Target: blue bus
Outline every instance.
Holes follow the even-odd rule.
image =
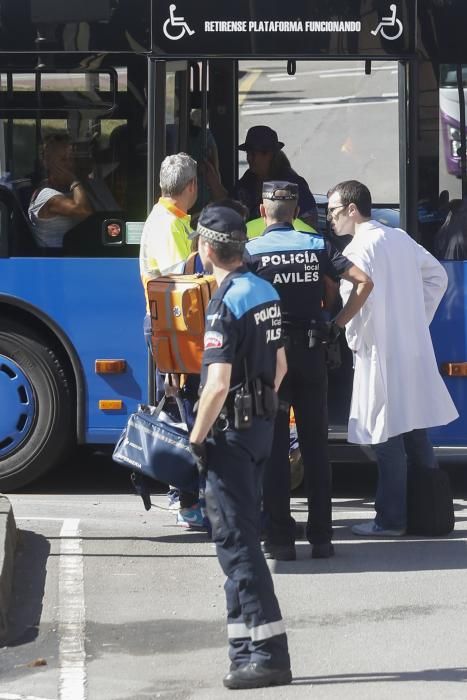
[[[392,189],[376,192],[376,216],[401,225],[430,250],[452,201],[466,196],[466,146],[463,77],[467,60],[463,31],[467,18],[467,8],[462,0],[384,3],[379,0],[290,0],[239,0],[232,8],[213,0],[66,0],[17,0],[0,7],[0,491],[21,488],[61,461],[75,444],[112,445],[138,402],[152,400],[152,370],[141,330],[145,307],[138,266],[139,243],[144,220],[158,197],[157,176],[162,159],[171,152],[186,151],[202,162],[215,142],[223,185],[231,191],[243,166],[236,149],[248,125],[282,119],[280,138],[291,144],[298,135],[296,155],[326,174],[327,186],[305,171],[317,196],[343,177],[353,176],[366,181],[375,193],[370,161],[379,172],[387,166],[390,154],[378,155],[388,140],[396,164],[384,180]],[[439,453],[459,457],[467,451],[465,262],[445,261],[450,287],[431,327],[439,365],[461,416],[456,422],[431,432]],[[65,143],[73,163],[59,191],[71,199],[77,182],[85,190],[93,212],[66,224],[55,247],[43,246],[32,209],[38,191],[52,175],[46,149],[51,142]],[[342,346],[343,366],[330,373],[330,437],[333,460],[356,455],[345,439],[352,377],[351,354]],[[445,66],[458,87],[460,119],[455,139],[460,164],[455,176],[446,171],[439,118]],[[325,132],[337,113],[342,117],[359,112],[352,128],[340,117],[338,142]],[[395,87],[376,96],[367,92],[376,75],[385,80],[392,75]],[[377,135],[371,160],[356,158],[368,145],[373,126]],[[320,227],[326,231],[326,197],[318,197]],[[335,95],[336,78],[353,89]],[[201,203],[210,197],[201,176]],[[307,139],[307,128],[315,130],[312,142]]]

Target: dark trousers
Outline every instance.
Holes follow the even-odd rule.
[[[279,668],[290,668],[290,662],[286,635],[270,572],[261,549],[260,540],[260,512],[263,469],[271,447],[273,428],[272,421],[255,417],[251,428],[243,431],[228,430],[217,434],[208,443],[208,471],[206,487],[206,506],[219,562],[227,578],[225,587],[230,660],[235,664],[240,665],[251,661]]]
[[[304,466],[305,485],[308,501],[307,539],[314,544],[330,543],[332,535],[332,483],[328,452],[327,373],[323,345],[310,349],[303,331],[290,337],[286,351],[288,363],[288,371],[279,390],[280,401],[290,403],[294,410],[299,444]],[[263,503],[266,538],[269,543],[284,545],[293,544],[295,540],[295,522],[290,513],[289,413],[280,409],[276,417],[272,450],[266,466],[263,485]]]

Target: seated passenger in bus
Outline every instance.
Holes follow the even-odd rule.
[[[93,210],[83,185],[76,175],[75,163],[71,140],[67,134],[53,134],[46,138],[43,145],[43,161],[46,172],[46,178],[33,194],[28,210],[33,229],[34,238],[40,247],[53,248],[62,248],[63,238],[66,233],[84,219],[92,214]]]
[[[249,220],[261,217],[259,208],[262,201],[262,181],[277,180],[292,182],[299,186],[299,197],[298,202],[300,219],[310,226],[316,229],[317,221],[317,209],[316,202],[305,179],[293,170],[287,157],[283,151],[284,143],[278,140],[277,132],[265,125],[260,125],[249,128],[244,143],[239,145],[237,149],[246,151],[249,168],[235,186],[233,196],[247,206],[250,212]],[[225,190],[216,178],[214,170],[209,168],[209,186],[217,198],[225,197]]]

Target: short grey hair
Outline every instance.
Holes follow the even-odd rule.
[[[297,200],[277,200],[263,199],[263,205],[268,216],[276,222],[287,221],[292,221],[296,209],[298,205]]]
[[[188,184],[197,177],[197,162],[185,153],[180,153],[168,156],[162,161],[160,172],[160,187],[162,196],[174,197],[181,194]]]

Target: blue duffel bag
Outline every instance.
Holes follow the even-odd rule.
[[[182,491],[195,492],[198,488],[198,473],[195,461],[189,449],[189,436],[182,403],[178,397],[176,401],[180,412],[181,422],[177,422],[163,410],[165,399],[161,401],[157,408],[149,406],[140,405],[137,412],[132,414],[115,447],[113,454],[113,460],[135,473],[176,487]]]

